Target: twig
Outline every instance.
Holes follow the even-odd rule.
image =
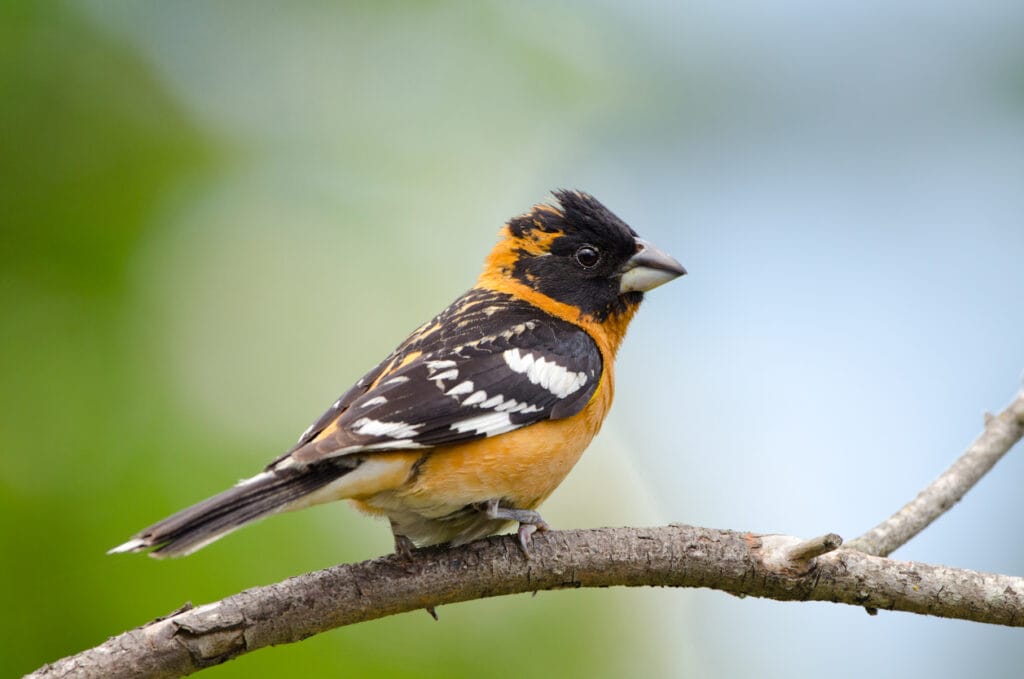
[[[41,668],[31,677],[172,677],[185,675],[268,645],[290,643],[333,628],[403,612],[478,598],[567,587],[650,586],[707,587],[738,594],[783,600],[819,600],[863,606],[870,612],[886,609],[1024,627],[1024,579],[880,558],[911,539],[961,498],[1024,434],[1024,391],[1002,414],[986,417],[985,431],[955,464],[892,517],[839,550],[843,540],[833,533],[809,540],[777,535],[756,535],[681,526],[642,529],[626,528],[546,533],[535,540],[530,561],[525,560],[511,537],[492,538],[454,549],[429,549],[414,553],[412,569],[407,560],[390,557],[327,569],[243,592],[200,608],[185,608],[113,638],[99,646]]]
[[[795,537],[783,535],[773,535],[751,536],[751,538],[759,540],[761,562],[771,570],[794,575],[804,575],[816,567],[816,557],[823,555],[836,549],[842,545],[843,539],[835,534],[828,534],[808,540],[801,540]]]
[[[842,538],[836,534],[831,533],[820,537],[798,543],[789,549],[788,554],[789,561],[800,563],[809,562],[817,557],[832,551],[841,546],[843,542]]]
[[[859,537],[846,543],[846,548],[874,555],[887,556],[914,537],[959,501],[1024,435],[1024,390],[1012,403],[997,416],[986,415],[984,431],[958,460],[911,501],[889,518]]]
[[[211,604],[187,610],[120,635],[92,649],[41,668],[31,677],[179,677],[265,646],[294,642],[333,628],[408,611],[486,597],[564,588],[623,586],[709,587],[733,593],[782,600],[827,601],[1006,625],[1024,626],[1024,579],[886,559],[841,548],[809,560],[809,556],[833,544],[834,539],[816,539],[813,550],[798,539],[674,525],[650,529],[618,528],[543,533],[534,538],[530,561],[525,560],[512,536],[491,538],[456,548],[415,551],[412,564],[393,556],[301,575],[273,585],[251,589]],[[794,553],[802,567],[794,570]]]

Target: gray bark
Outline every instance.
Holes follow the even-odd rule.
[[[291,643],[333,628],[400,613],[479,598],[563,588],[626,586],[702,587],[783,601],[828,601],[865,607],[870,611],[885,609],[1012,626],[1024,626],[1024,579],[885,558],[874,554],[889,554],[947,511],[1024,435],[1024,391],[1003,413],[987,418],[985,431],[952,467],[892,517],[841,549],[841,538],[831,534],[808,540],[675,525],[656,528],[615,528],[537,533],[528,561],[512,536],[494,537],[457,548],[432,548],[415,552],[409,560],[394,556],[308,573],[271,585],[250,589],[211,604],[182,610],[117,636],[96,647],[42,667],[30,677],[179,677],[266,646]]]
[[[389,615],[473,599],[562,588],[625,586],[703,587],[783,601],[825,601],[1006,625],[1024,626],[1024,579],[887,559],[840,548],[807,561],[800,539],[674,525],[655,528],[623,528],[549,532],[535,536],[530,560],[525,559],[512,536],[491,538],[458,548],[419,550],[408,562],[394,555],[358,564],[342,565],[245,591],[215,603],[180,612],[118,636],[97,647],[39,669],[32,677],[177,677],[269,645],[291,643],[326,630]]]

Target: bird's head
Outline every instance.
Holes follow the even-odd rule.
[[[624,312],[631,316],[643,297],[643,293],[687,273],[678,261],[642,239],[624,222],[593,197],[583,192],[562,190],[553,192],[558,204],[538,204],[530,212],[508,221],[502,232],[502,239],[492,252],[486,267],[487,275],[498,275],[522,284],[551,299],[578,309],[581,314],[600,322]]]

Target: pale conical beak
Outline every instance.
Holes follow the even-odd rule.
[[[637,238],[637,252],[625,264],[621,270],[620,283],[620,293],[635,291],[645,292],[670,281],[687,273],[684,267],[674,258],[643,240]]]

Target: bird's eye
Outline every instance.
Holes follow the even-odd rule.
[[[594,247],[589,245],[583,245],[575,252],[575,259],[578,264],[585,269],[592,269],[600,262],[601,256],[600,252]]]

